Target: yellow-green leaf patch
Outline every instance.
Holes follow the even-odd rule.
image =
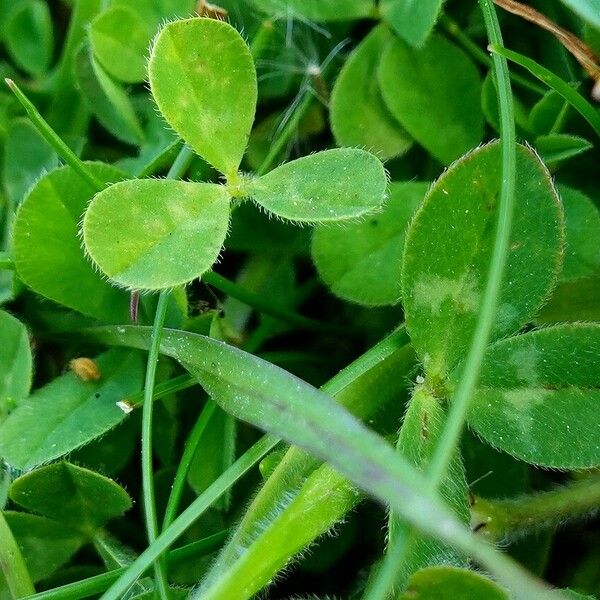
[[[200,155],[220,171],[229,176],[235,174],[243,157],[254,118],[257,98],[257,85],[255,67],[249,50],[239,33],[227,23],[206,18],[194,18],[170,23],[164,27],[157,38],[151,53],[149,65],[149,78],[152,93],[162,114],[174,130]]]
[[[289,220],[308,222],[322,222],[356,218],[380,209],[384,201],[387,179],[383,165],[375,156],[363,150],[347,148],[324,151],[298,159],[280,166],[267,174],[248,183],[246,191],[257,203],[270,212]]]
[[[119,182],[96,195],[85,214],[83,232],[87,252],[99,267],[115,284],[135,289],[161,289],[184,284],[198,277],[208,270],[217,259],[227,232],[229,217],[229,197],[224,187],[216,184],[147,179]]]

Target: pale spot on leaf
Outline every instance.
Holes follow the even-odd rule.
[[[417,281],[414,288],[414,300],[417,305],[429,307],[433,313],[439,314],[444,303],[449,300],[454,304],[457,311],[463,313],[475,312],[479,306],[480,294],[477,288],[477,282],[473,274],[467,274],[464,278],[455,279],[434,275],[424,276]]]

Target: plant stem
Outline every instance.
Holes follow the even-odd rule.
[[[568,520],[584,517],[600,509],[600,475],[597,474],[550,491],[525,495],[517,498],[494,500],[476,498],[472,511],[476,524],[481,524],[486,534],[494,540],[503,540],[514,534],[524,533],[530,530],[555,526]]]
[[[1,510],[0,512],[0,573],[3,574],[12,598],[19,598],[36,593],[32,582],[25,562],[18,545],[15,540],[11,530]]]
[[[363,600],[383,600],[387,598],[396,583],[398,568],[404,559],[409,550],[413,540],[410,527],[403,523],[398,525],[394,538],[390,539],[389,546],[373,579],[363,594]]]
[[[202,276],[203,281],[224,293],[266,314],[296,326],[313,331],[326,332],[340,332],[339,328],[302,316],[296,313],[280,307],[272,303],[270,299],[249,291],[213,271],[209,271]]]
[[[3,252],[3,250],[0,254],[0,270],[15,270],[14,262],[8,252]]]
[[[189,375],[184,374],[163,382],[155,386],[153,393],[153,400],[157,400],[182,390],[184,390],[197,385],[197,381]],[[136,408],[143,405],[145,391],[141,391],[128,397],[124,401],[133,408]]]
[[[126,572],[127,567],[116,569],[53,589],[26,596],[26,600],[76,600],[102,593],[108,589],[118,578]],[[225,530],[198,541],[173,550],[167,556],[167,561],[170,566],[174,567],[188,560],[206,555],[218,548],[227,537],[229,531]]]
[[[458,445],[471,399],[477,383],[485,351],[489,341],[493,326],[509,249],[515,200],[516,172],[516,137],[513,99],[507,61],[498,55],[493,55],[493,72],[496,79],[499,100],[502,159],[500,194],[496,232],[488,276],[473,337],[455,394],[450,405],[447,420],[440,440],[437,445],[427,472],[427,477],[432,488],[438,487],[447,469],[449,463]],[[490,42],[497,45],[502,45],[502,36],[492,0],[479,0]]]
[[[180,514],[166,530],[161,533],[158,537],[134,562],[110,589],[102,596],[102,600],[119,600],[126,591],[146,570],[153,563],[226,491],[242,476],[279,443],[279,439],[271,435],[265,435],[247,451],[226,471],[221,475],[187,508]]]
[[[143,504],[148,543],[153,544],[159,534],[157,521],[153,472],[152,429],[153,398],[155,377],[163,326],[170,296],[170,292],[166,290],[160,293],[152,330],[151,343],[147,365],[144,390],[144,399],[142,417],[142,480]],[[164,561],[157,561],[154,566],[155,576],[161,600],[168,600],[169,596],[168,584],[165,571]]]
[[[66,144],[41,115],[33,104],[20,89],[13,80],[6,78],[5,82],[24,108],[29,118],[39,132],[49,144],[66,163],[96,192],[100,191],[106,186],[99,180],[91,174],[83,162]]]
[[[189,469],[200,440],[217,406],[210,398],[202,410],[198,419],[186,441],[184,451],[177,469],[167,504],[163,521],[162,530],[165,530],[176,518],[182,495],[185,488],[186,480]]]
[[[148,357],[144,389],[144,399],[142,415],[142,484],[144,512],[148,542],[151,546],[158,536],[159,532],[155,498],[153,464],[152,430],[153,426],[153,399],[156,371],[163,328],[171,292],[164,289],[159,295],[151,336],[151,342]],[[175,179],[184,175],[194,157],[193,151],[186,145],[182,148],[167,175],[167,179]],[[161,600],[169,600],[169,587],[166,574],[166,565],[163,560],[159,560],[154,565],[155,576]]]
[[[444,429],[426,471],[426,478],[429,489],[434,492],[439,488],[460,440],[470,402],[477,383],[485,350],[488,344],[494,322],[509,247],[514,204],[516,172],[516,138],[513,99],[507,62],[494,54],[493,59],[493,71],[497,86],[499,102],[502,158],[500,197],[495,239],[488,276],[475,329],[460,380],[450,406]],[[406,527],[403,535],[397,535],[390,545],[371,588],[367,591],[369,600],[385,600],[393,588],[398,568],[411,546],[411,541],[415,534],[414,528]],[[479,0],[484,17],[490,43],[502,45],[502,37],[492,0]]]

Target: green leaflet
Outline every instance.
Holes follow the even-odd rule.
[[[8,595],[13,598],[18,598],[34,594],[35,590],[23,556],[3,513],[0,510],[0,598],[6,595],[3,588],[8,588]]]
[[[143,377],[143,361],[140,353],[115,349],[98,356],[95,361],[101,375],[100,381],[84,381],[72,372],[62,375],[35,392],[30,398],[23,400],[0,427],[0,456],[14,468],[25,470],[57,458],[101,436],[121,422],[126,416],[115,404],[141,389]]]
[[[376,70],[383,52],[387,46],[394,38],[385,26],[381,25],[376,27],[364,38],[345,63],[336,80],[332,93],[330,107],[331,127],[338,145],[363,147],[377,155],[380,159],[385,160],[402,154],[408,150],[412,144],[412,140],[408,134],[393,117],[383,100],[377,79],[372,76]]]
[[[144,134],[130,99],[123,88],[109,76],[91,53],[91,49],[83,44],[75,57],[75,72],[78,84],[89,110],[93,113],[104,128],[121,141],[133,145],[140,145],[144,140]]]
[[[418,182],[397,183],[389,185],[389,197],[382,211],[358,223],[316,227],[312,243],[312,256],[320,276],[335,295],[344,299],[372,306],[398,303],[401,296],[401,282],[400,275],[406,230],[415,211],[421,203],[430,184]]]
[[[463,51],[439,35],[432,35],[422,49],[414,49],[398,38],[389,44],[382,56],[377,74],[383,97],[391,113],[417,142],[442,163],[447,165],[478,145],[482,141],[484,120],[481,108],[481,80],[476,66]]]
[[[481,600],[511,600],[508,592],[493,581],[473,571],[451,567],[431,567],[419,571],[412,576],[405,592],[399,596],[396,600],[412,600],[416,598],[420,600]]]
[[[235,175],[241,162],[254,118],[257,99],[257,84],[255,70],[251,54],[240,34],[229,24],[211,19],[195,18],[171,23],[164,27],[157,38],[151,53],[149,65],[149,79],[152,93],[162,114],[179,135],[199,154],[228,177]]]
[[[53,574],[57,569],[65,564],[87,541],[85,534],[62,523],[45,517],[27,513],[11,511],[5,511],[4,516],[19,546],[31,577],[34,582],[42,580]],[[0,581],[0,595],[2,591],[2,581]]]
[[[92,259],[113,282],[123,287],[151,290],[168,288],[187,283],[206,272],[217,259],[226,236],[229,218],[229,197],[225,187],[216,184],[149,179],[124,181],[113,185],[96,195],[86,211],[83,223],[83,233],[86,249]]]
[[[27,510],[56,521],[83,533],[90,533],[102,526],[108,521],[121,515],[132,507],[132,502],[125,490],[113,481],[99,474],[65,462],[61,462],[45,466],[21,476],[10,485],[9,496],[13,502]]]
[[[151,33],[138,13],[125,6],[113,6],[96,17],[91,24],[89,32],[92,49],[96,58],[109,74],[119,80],[128,83],[136,83],[144,81],[146,74],[146,59]]]
[[[581,137],[567,134],[550,134],[537,137],[535,141],[535,147],[543,161],[547,164],[557,163],[577,156],[591,149],[593,146],[589,141]]]
[[[359,19],[375,15],[374,0],[251,0],[252,4],[267,14],[282,17],[290,17],[302,20],[327,21],[341,21]]]
[[[135,5],[135,11],[144,21],[149,31],[154,33],[160,25],[166,21],[188,16],[194,9],[197,4],[197,0],[136,0]],[[111,6],[126,7],[132,7],[131,0],[112,0]]]
[[[20,403],[28,394],[31,386],[32,376],[32,356],[27,329],[22,323],[5,311],[0,311],[0,362],[0,424],[4,421],[8,412]]]
[[[480,379],[468,419],[470,426],[490,444],[529,463],[560,469],[582,469],[600,465],[600,449],[598,442],[600,431],[600,417],[597,409],[600,398],[600,374],[597,358],[600,347],[600,325],[571,324],[534,331],[496,343],[486,353]]]
[[[383,0],[380,4],[380,10],[384,19],[405,42],[415,47],[421,47],[426,41],[434,27],[443,4],[445,0]]]
[[[418,386],[414,392],[400,430],[397,446],[399,453],[425,473],[429,462],[444,428],[446,415],[440,401],[422,386]],[[409,549],[397,575],[396,583],[400,589],[404,589],[410,576],[416,571],[425,567],[444,564],[456,566],[467,566],[466,557],[438,541],[418,534],[412,536]],[[470,515],[468,496],[468,487],[460,454],[457,450],[440,487],[441,496],[459,519],[465,524],[469,523]],[[402,520],[392,512],[389,525],[390,545],[397,535],[406,535],[406,531],[402,531]]]
[[[565,254],[562,273],[560,277],[561,281],[567,281],[592,275],[600,266],[600,245],[598,241],[600,237],[600,214],[595,204],[584,194],[572,188],[562,185],[557,188],[564,205],[566,233]]]
[[[244,191],[266,210],[286,219],[304,222],[324,222],[355,218],[375,211],[383,205],[387,179],[383,165],[375,156],[364,150],[345,148],[324,151],[295,160],[276,168],[262,177],[252,180],[244,187]]]
[[[326,464],[316,469],[307,479],[295,496],[264,529],[258,540],[247,549],[240,549],[238,560],[217,578],[210,579],[198,588],[192,597],[204,600],[219,600],[224,598],[249,599],[269,584],[273,577],[284,568],[295,555],[328,530],[358,503],[362,495],[341,475]]]
[[[128,314],[128,300],[125,294],[108,285],[94,269],[82,250],[78,232],[84,211],[94,192],[71,167],[65,166],[50,173],[38,181],[20,207],[16,218],[13,243],[16,268],[22,281],[33,290],[45,297],[89,316],[108,321],[126,321]],[[87,168],[93,176],[103,182],[113,182],[122,179],[122,173],[113,167],[99,163],[87,163]],[[63,277],[56,274],[69,274]]]
[[[8,12],[4,25],[3,40],[12,59],[23,69],[31,75],[37,76],[42,74],[48,70],[52,59],[54,42],[53,37],[52,22],[48,4],[42,0],[28,0],[10,8],[8,1],[3,7],[3,10]]]
[[[496,208],[500,183],[500,145],[493,143],[471,153],[450,167],[432,187],[408,231],[403,262],[402,288],[407,327],[414,345],[428,373],[435,377],[445,375],[465,354],[471,339],[486,275],[488,271],[495,228]],[[511,247],[492,338],[496,339],[515,331],[533,317],[548,296],[554,284],[561,264],[563,236],[563,220],[561,207],[547,170],[532,151],[522,146],[517,146],[517,171],[516,204],[511,240]]]
[[[38,581],[47,578],[70,559],[93,536],[94,532],[108,521],[121,515],[131,507],[131,500],[124,489],[109,479],[91,471],[64,462],[52,464],[23,475],[14,481],[9,490],[10,499],[16,504],[37,514],[8,511],[4,515],[18,543],[33,581]],[[0,594],[3,585],[0,580]]]
[[[12,121],[6,131],[5,146],[3,161],[3,185],[7,195],[16,206],[20,202],[35,183],[44,173],[52,170],[58,166],[58,159],[54,151],[41,136],[29,120],[19,118]]]

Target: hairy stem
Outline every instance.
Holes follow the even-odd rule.
[[[507,62],[497,55],[493,55],[493,73],[496,81],[499,101],[502,154],[502,175],[500,191],[499,211],[494,244],[488,276],[475,329],[460,380],[449,410],[445,425],[430,462],[426,469],[426,477],[428,486],[432,492],[439,488],[460,440],[470,402],[476,386],[485,350],[488,344],[493,326],[509,247],[514,205],[516,172],[516,137],[513,99]],[[372,585],[364,596],[370,600],[386,600],[394,586],[399,568],[411,546],[411,539],[415,534],[415,529],[406,527],[405,535],[395,535]],[[502,45],[502,37],[492,0],[479,0],[490,43]]]
[[[498,541],[536,529],[556,526],[568,520],[580,518],[590,515],[600,508],[600,475],[596,474],[550,491],[525,495],[517,498],[493,500],[481,498],[476,498],[472,509],[474,529],[480,530],[493,539]]]

